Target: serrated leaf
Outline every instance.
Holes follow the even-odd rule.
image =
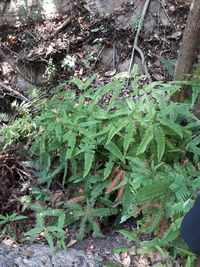
[[[121,234],[125,237],[128,238],[128,242],[135,241],[136,242],[140,242],[140,239],[138,238],[136,233],[131,232],[121,229],[123,230],[117,230],[116,232],[120,233]]]
[[[65,205],[70,209],[73,210],[78,211],[82,210],[82,206],[79,204],[74,202],[68,201],[64,203],[66,204]]]
[[[98,73],[96,73],[91,76],[93,77],[88,78],[86,82],[84,84],[83,90],[86,90],[98,75]]]
[[[58,219],[58,226],[61,230],[63,228],[65,220],[66,215],[65,214],[61,214]]]
[[[25,235],[30,236],[34,236],[41,232],[42,232],[43,228],[38,227],[40,228],[37,227],[33,229],[32,229],[29,231],[25,233]]]
[[[6,220],[6,216],[4,216],[0,214],[0,220]]]
[[[167,116],[169,114],[176,108],[177,104],[178,103],[171,102],[170,104],[163,109],[161,110],[160,115],[163,117]]]
[[[131,143],[132,141],[133,143],[133,139],[132,139],[134,134],[135,126],[133,122],[130,123],[126,126],[125,133],[123,141],[123,145],[124,153],[126,153]]]
[[[104,170],[104,172],[103,177],[104,175],[103,179],[105,180],[110,174],[113,168],[114,164],[114,157],[110,156],[109,159],[109,160],[110,161],[106,162]]]
[[[121,129],[125,127],[128,123],[128,121],[121,121],[121,119],[118,123],[118,125],[116,127],[114,126],[113,125],[108,135],[108,138],[106,144],[110,143],[110,142],[114,136],[115,135],[119,132],[120,132]]]
[[[131,249],[127,247],[123,246],[120,246],[113,248],[113,252],[118,252],[116,253],[125,252],[129,252]]]
[[[133,111],[135,106],[135,103],[132,98],[126,98],[125,100],[130,110]]]
[[[62,130],[61,125],[62,124],[58,123],[56,124],[54,130],[55,128],[55,136],[58,141],[61,141],[62,139]]]
[[[157,195],[163,195],[163,192],[167,192],[171,184],[172,183],[162,182],[158,183],[157,181],[157,183],[145,186],[139,189],[138,190],[136,194],[136,198],[140,199],[141,201],[143,200],[147,200],[152,198],[153,195],[156,198]]]
[[[167,119],[161,119],[160,122],[161,124],[168,127],[176,133],[182,138],[183,136],[182,130],[180,126],[180,125],[177,124]]]
[[[141,154],[145,152],[149,143],[150,143],[153,138],[153,131],[152,127],[149,127],[146,131],[144,136],[137,150],[136,156],[137,155]]]
[[[154,129],[155,138],[157,143],[157,156],[158,162],[160,162],[162,158],[165,151],[165,134],[161,127],[160,126],[156,126]]]
[[[92,150],[88,151],[87,150],[84,154],[84,173],[83,177],[84,177],[88,174],[91,169],[94,158],[95,152]]]
[[[76,143],[76,133],[72,132],[69,134],[69,139],[67,140],[68,142],[68,146],[66,154],[65,159],[70,159],[74,150]]]
[[[62,232],[63,234],[63,230],[60,228],[56,226],[49,226],[45,228],[47,229],[46,230],[49,232]]]
[[[116,263],[107,262],[103,261],[97,261],[102,264],[104,265],[102,266],[113,267],[123,267],[123,265]]]
[[[54,247],[53,239],[50,233],[49,233],[45,231],[44,235],[46,240],[47,240],[48,243],[51,249],[55,248]]]
[[[100,195],[101,195],[103,190],[105,189],[106,185],[105,181],[104,183],[100,183],[96,185],[93,186],[91,194],[92,198],[96,198]]]
[[[118,147],[111,141],[109,144],[105,145],[105,148],[112,153],[112,154],[123,162],[124,162],[124,157]]]

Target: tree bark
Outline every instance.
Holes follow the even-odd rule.
[[[196,54],[200,40],[200,0],[193,0],[190,9],[184,33],[177,60],[175,68],[174,80],[187,80],[187,74],[190,74],[192,69],[193,64],[196,57]],[[173,101],[179,102],[183,102],[188,95],[188,87],[184,86],[183,87],[180,92],[179,92],[173,96]]]

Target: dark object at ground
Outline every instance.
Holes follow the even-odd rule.
[[[200,255],[200,195],[195,201],[194,205],[193,206],[190,211],[186,214],[182,222],[180,230],[182,236],[184,240],[187,244],[191,251],[197,254],[198,255]]]
[[[8,246],[4,245],[0,245],[0,267],[54,267],[52,266],[61,267],[101,267],[102,265],[96,260],[92,257],[90,257],[83,252],[74,249],[70,249],[67,251],[59,250],[61,251],[55,251],[51,250],[48,246],[38,244],[34,244],[30,246],[25,246],[22,248],[12,248]]]

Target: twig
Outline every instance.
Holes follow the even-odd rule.
[[[175,29],[176,27],[172,20],[169,16],[163,3],[162,4],[162,0],[161,1],[157,0],[156,0],[159,4],[160,2],[160,6],[161,5],[166,16],[171,23],[174,27]]]
[[[23,101],[28,102],[29,102],[31,101],[20,93],[10,87],[6,85],[1,82],[0,83],[0,87],[1,87],[6,90],[10,93]]]
[[[147,67],[143,52],[142,51],[137,45],[135,48],[135,49],[140,55],[140,56],[142,60],[142,67],[145,73],[145,74],[147,77],[150,83],[152,82],[152,79]]]
[[[102,52],[105,47],[106,46],[102,46],[102,47],[99,51],[96,57],[94,64],[92,68],[93,70],[95,68],[98,60]]]
[[[116,51],[116,46],[114,44],[113,49],[113,70],[115,70],[115,66],[116,56],[115,49]]]
[[[53,37],[66,26],[71,22],[71,18],[67,18],[66,21],[65,21],[58,27],[57,28],[51,35],[51,37]]]
[[[132,68],[135,52],[135,50],[139,52],[139,53],[141,57],[141,50],[137,49],[139,48],[138,45],[138,41],[141,29],[142,29],[142,26],[143,20],[145,16],[148,9],[149,4],[151,0],[146,0],[145,4],[144,5],[144,9],[143,7],[141,18],[140,18],[136,34],[132,50],[131,58],[129,68],[129,73],[130,73]],[[143,63],[144,65],[144,61],[143,59]]]

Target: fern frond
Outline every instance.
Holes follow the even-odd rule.
[[[91,150],[87,151],[84,153],[84,176],[83,174],[84,178],[90,171],[92,166],[93,160],[94,162],[95,151]]]
[[[136,131],[134,122],[133,121],[129,121],[129,123],[126,127],[125,129],[125,133],[123,141],[123,145],[124,153],[126,153],[127,152],[129,147],[132,141],[133,143],[134,141],[134,139],[133,138]]]
[[[164,212],[163,210],[159,210],[154,217],[153,221],[149,227],[148,226],[147,233],[151,233],[157,230],[160,223],[163,217]]]
[[[160,162],[162,158],[165,151],[165,134],[163,130],[160,126],[156,125],[154,129],[155,138],[157,143],[157,156],[158,162]]]
[[[153,129],[150,125],[149,129],[148,127],[143,138],[137,150],[137,155],[144,153],[146,151],[147,147],[153,138]]]
[[[112,155],[108,157],[110,158],[109,159],[108,162],[106,162],[104,170],[103,178],[104,180],[108,178],[112,171],[114,164],[115,157]]]
[[[169,186],[172,184],[168,182],[159,182],[157,183],[145,186],[138,190],[135,197],[139,200],[142,201],[146,201],[150,200],[154,195],[154,198],[161,196],[166,193],[169,188]]]
[[[170,128],[172,130],[182,138],[183,136],[183,134],[182,129],[180,125],[176,124],[170,120],[166,119],[160,119],[160,121],[161,125],[166,126]]]

